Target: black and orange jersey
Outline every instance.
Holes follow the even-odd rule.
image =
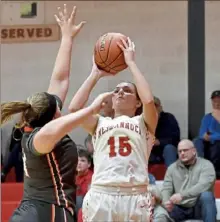
[[[77,145],[73,142],[69,136],[65,136],[57,143],[55,147],[50,153],[43,155],[39,155],[36,151],[33,144],[33,139],[35,135],[41,128],[36,128],[32,131],[30,128],[26,128],[22,140],[22,146],[24,166],[24,195],[23,200],[40,200],[49,203],[55,204],[62,207],[69,208],[69,207],[74,208],[75,206],[75,200],[74,200],[76,189],[75,182],[76,169],[78,160]]]

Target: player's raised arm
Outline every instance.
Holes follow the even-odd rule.
[[[151,91],[150,86],[148,82],[143,75],[137,66],[134,60],[135,48],[135,46],[133,42],[132,43],[129,37],[128,39],[128,43],[122,39],[123,44],[118,44],[121,49],[123,50],[124,54],[125,60],[133,76],[134,81],[143,106],[143,116],[148,128],[150,132],[154,135],[156,129],[158,118],[158,116],[154,102],[153,95]]]
[[[71,112],[75,112],[83,108],[88,100],[89,97],[93,88],[94,88],[99,79],[103,76],[108,75],[108,74],[103,71],[98,69],[93,59],[93,65],[91,73],[85,81],[81,86],[77,92],[74,96],[69,106],[69,111]],[[99,116],[100,115],[97,114],[93,115],[87,115],[89,116],[85,119],[84,120],[81,125],[86,131],[92,135],[93,135],[94,132],[96,128],[98,122]]]
[[[112,94],[111,92],[109,93],[104,93],[100,95],[95,99],[91,105],[74,113],[69,114],[53,120],[40,129],[40,130],[36,135],[34,138],[34,146],[37,151],[37,152],[42,154],[51,152],[57,142],[67,134],[82,123],[88,116],[96,115],[105,104],[103,103],[106,98]]]
[[[57,95],[61,100],[63,104],[66,97],[67,92],[69,87],[69,83],[70,67],[73,40],[75,37],[80,31],[85,23],[86,22],[82,22],[77,25],[75,24],[76,8],[77,7],[74,7],[70,16],[69,15],[67,9],[66,4],[64,4],[64,8],[62,11],[60,7],[58,7],[58,11],[59,15],[55,15],[56,20],[58,24],[60,27],[62,35],[61,42],[61,43],[55,63],[54,68],[50,82],[49,88],[48,89],[48,93]]]
[[[93,64],[92,69],[90,74],[84,82],[80,87],[76,93],[73,97],[69,106],[69,110],[70,112],[74,112],[78,110],[83,108],[88,100],[92,90],[95,86],[101,77],[109,75],[109,74],[97,68],[97,66],[94,61],[94,57],[93,59]]]
[[[98,39],[95,45],[95,52],[93,58],[93,64],[92,69],[90,74],[78,90],[76,94],[74,95],[72,100],[69,106],[69,110],[70,112],[74,112],[84,107],[89,98],[91,92],[100,78],[104,76],[112,75],[111,73],[107,73],[111,70],[103,67],[108,67],[108,62],[106,58],[112,59],[110,54],[109,52],[113,50],[109,50],[111,46],[111,38],[112,38],[110,34],[105,34]],[[98,69],[97,64],[101,65]]]
[[[117,43],[122,37],[126,38],[125,36],[119,33],[107,33],[100,37],[97,41],[95,45],[95,54],[93,58],[93,65],[91,73],[82,85],[74,96],[69,106],[69,111],[74,112],[78,110],[83,108],[88,100],[92,90],[95,86],[101,77],[107,76],[114,75],[118,72],[126,68],[128,66],[124,62],[124,57],[119,55],[123,55],[121,50],[118,46]],[[85,130],[91,134],[93,134],[97,124],[99,116],[95,115],[96,116],[91,116],[86,119],[82,125]],[[97,64],[100,64],[98,69]],[[102,69],[101,71],[100,66]]]

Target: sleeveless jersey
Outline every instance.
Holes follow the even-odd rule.
[[[113,119],[109,117],[99,117],[97,128],[93,136],[94,154],[93,153],[94,163],[94,172],[92,180],[92,185],[130,187],[148,184],[148,167],[149,151],[152,147],[153,137],[148,132],[142,115],[131,118],[127,116],[121,116]]]

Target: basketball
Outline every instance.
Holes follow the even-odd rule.
[[[123,45],[121,38],[125,40],[127,43],[127,37],[124,35],[120,33],[106,33],[100,37],[96,43],[94,51],[94,59],[96,64],[98,68],[114,75],[123,70],[127,68],[127,66],[124,59],[124,55],[122,50],[121,49],[117,44],[117,42],[121,43]]]

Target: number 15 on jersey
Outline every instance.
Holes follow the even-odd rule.
[[[108,141],[109,149],[110,149],[109,152],[109,157],[114,157],[118,155],[122,156],[126,157],[124,156],[129,156],[131,154],[132,150],[131,144],[129,142],[129,138],[127,137],[110,137]],[[116,152],[117,150],[116,144],[118,144],[119,148],[118,146],[118,153]]]

